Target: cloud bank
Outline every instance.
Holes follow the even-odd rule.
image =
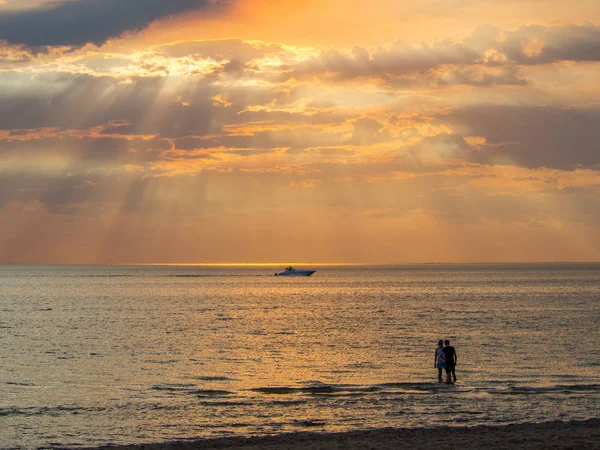
[[[22,11],[11,11],[0,13],[0,39],[15,44],[22,44],[33,47],[44,46],[80,46],[90,43],[101,45],[110,38],[117,37],[127,31],[139,30],[149,25],[152,21],[172,15],[203,9],[209,4],[208,0],[79,0],[63,3],[51,3],[39,8]]]
[[[311,237],[309,244],[299,243],[296,250],[345,249],[364,242],[392,259],[398,254],[431,260],[448,244],[438,236],[464,236],[457,248],[478,249],[507,234],[515,244],[503,254],[531,260],[534,254],[555,258],[543,242],[563,240],[564,248],[588,259],[600,257],[582,238],[599,235],[600,155],[596,130],[600,129],[600,89],[597,82],[600,36],[597,25],[530,26],[507,30],[482,25],[464,39],[414,43],[398,42],[376,47],[299,47],[285,43],[238,39],[166,41],[151,47],[52,48],[38,52],[24,44],[0,45],[0,231],[0,255],[9,255],[19,242],[34,258],[41,253],[30,237],[50,234],[47,257],[51,260],[54,242],[83,249],[81,258],[67,261],[105,262],[103,243],[88,252],[85,236],[104,238],[114,246],[115,236],[123,236],[122,255],[136,255],[126,242],[144,236],[179,247],[179,261],[225,258],[222,253],[194,257],[199,234],[236,247],[229,255],[248,250],[247,260],[256,260],[255,251],[290,247],[289,229]],[[68,32],[51,42],[73,45],[100,41],[120,30],[102,27],[102,37]],[[192,2],[176,2],[176,9],[152,9],[145,20],[128,18],[118,29],[132,29],[155,17],[192,7]],[[55,4],[48,12],[75,6],[102,8],[98,1]],[[160,261],[164,255],[149,244],[147,260]],[[314,259],[335,260],[332,253],[322,253]],[[525,252],[527,242],[537,239],[538,245]],[[377,240],[384,236],[395,236],[389,243]],[[469,243],[473,236],[480,236],[476,246]]]

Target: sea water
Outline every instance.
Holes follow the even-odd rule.
[[[144,443],[191,438],[270,434],[301,431],[324,432],[390,427],[468,426],[598,417],[600,394],[600,264],[426,265],[385,267],[320,267],[312,277],[273,277],[274,267],[126,266],[0,266],[0,448],[19,448]],[[456,385],[438,384],[433,352],[439,339],[450,339],[458,354]]]

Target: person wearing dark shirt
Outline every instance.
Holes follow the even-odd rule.
[[[457,355],[454,347],[450,345],[449,339],[444,341],[445,346],[444,346],[443,350],[445,357],[445,361],[446,367],[445,367],[447,378],[446,382],[449,384],[456,382],[455,367],[457,363]]]

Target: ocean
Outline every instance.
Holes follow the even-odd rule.
[[[599,417],[600,395],[600,264],[452,265],[372,266],[319,266],[313,277],[273,277],[279,267],[169,266],[0,266],[0,447],[21,449],[146,443],[196,438],[262,435],[301,431],[326,432],[392,427],[464,426],[579,419]],[[439,384],[432,360],[438,339],[450,339],[458,354],[456,385]]]

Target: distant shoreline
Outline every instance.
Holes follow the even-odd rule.
[[[237,437],[175,441],[171,442],[117,446],[113,445],[89,448],[86,450],[167,450],[222,449],[309,450],[319,450],[366,449],[389,450],[402,448],[413,449],[441,449],[446,448],[469,449],[548,449],[585,449],[600,448],[600,417],[581,421],[530,423],[491,426],[483,425],[468,427],[405,428],[399,429],[390,428],[336,433],[320,433],[302,432],[260,437]]]

